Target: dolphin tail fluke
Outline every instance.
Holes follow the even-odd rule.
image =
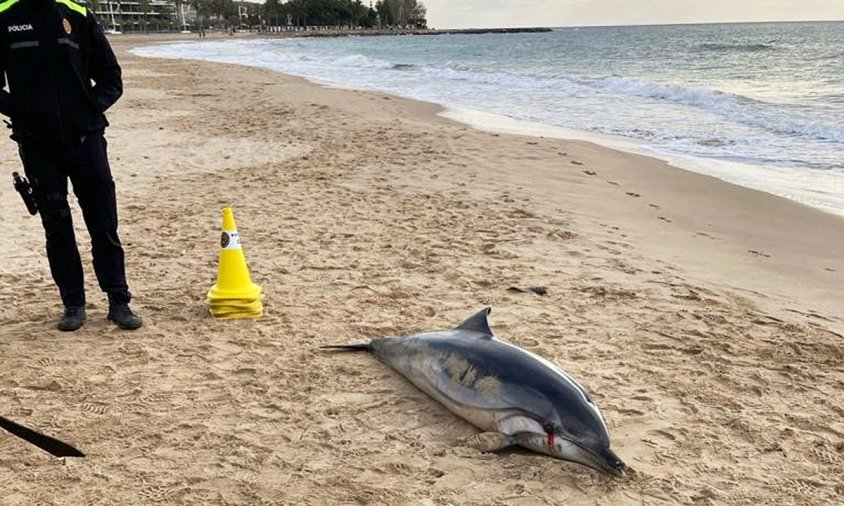
[[[372,347],[370,343],[355,343],[353,344],[331,345],[320,346],[321,349],[337,351],[346,351],[350,352],[363,351],[371,351]]]

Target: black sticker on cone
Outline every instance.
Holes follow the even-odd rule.
[[[224,231],[221,236],[221,248],[225,248],[229,245],[230,241],[230,237],[228,233]]]

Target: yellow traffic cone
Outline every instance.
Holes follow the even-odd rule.
[[[223,209],[223,221],[217,282],[210,290],[207,297],[211,314],[218,318],[254,318],[262,316],[263,310],[261,300],[261,287],[252,282],[240,242],[240,237],[237,231],[232,209],[227,207]]]

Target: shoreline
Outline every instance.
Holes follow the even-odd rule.
[[[502,134],[521,135],[540,138],[549,137],[564,140],[578,140],[592,143],[609,149],[656,159],[678,169],[701,175],[713,177],[727,184],[757,191],[844,219],[844,207],[838,208],[818,203],[811,203],[799,198],[786,196],[784,189],[755,181],[748,183],[738,182],[738,176],[744,171],[752,172],[758,170],[757,166],[713,158],[703,158],[690,155],[662,153],[648,147],[645,141],[633,138],[614,136],[599,133],[520,120],[488,112],[437,104],[445,109],[438,115],[476,129]],[[766,170],[776,170],[773,166]],[[824,175],[822,170],[819,175]]]
[[[823,187],[827,184],[838,188],[838,179],[826,170],[785,168],[770,164],[764,165],[677,153],[662,152],[640,139],[609,135],[517,119],[496,113],[436,102],[430,102],[442,108],[441,116],[477,129],[498,133],[582,140],[599,144],[608,148],[655,158],[683,170],[714,177],[731,184],[763,192],[844,218],[844,197],[816,191],[816,187]],[[298,76],[318,85],[344,89],[376,91],[394,96],[401,96],[394,92],[329,82],[316,77]],[[274,37],[265,37],[261,34],[246,34],[245,38],[253,40],[269,40]],[[268,67],[240,62],[221,62],[264,68]],[[816,182],[814,187],[806,187],[806,178]],[[289,32],[291,37],[297,37],[299,32]],[[403,97],[412,100],[420,100],[413,97]],[[195,61],[215,61],[198,59]]]
[[[844,227],[836,216],[593,143],[488,133],[438,117],[438,106],[379,93],[331,88],[259,68],[205,62],[140,58],[129,53],[133,40],[113,44],[124,70],[125,95],[109,113],[108,138],[134,305],[147,324],[133,334],[120,333],[105,321],[106,304],[96,289],[78,208],[73,210],[90,292],[87,324],[69,336],[53,329],[58,302],[41,249],[40,223],[27,218],[16,193],[0,192],[0,213],[11,239],[0,275],[1,414],[72,443],[90,457],[60,464],[11,437],[0,437],[0,503],[16,506],[43,502],[145,504],[492,504],[500,497],[517,504],[593,503],[779,503],[830,504],[844,485],[844,414],[835,402],[843,383]],[[616,481],[579,466],[525,452],[479,453],[464,443],[477,432],[369,356],[321,354],[318,346],[450,327],[483,306],[493,306],[490,323],[495,334],[557,363],[587,387],[606,418],[615,451],[637,471]],[[232,205],[253,281],[263,286],[265,317],[256,320],[218,321],[209,318],[203,298],[215,279],[221,206]],[[510,291],[510,287],[547,286],[546,296]],[[17,163],[11,143],[5,143],[0,161]]]

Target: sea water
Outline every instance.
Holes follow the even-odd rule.
[[[545,33],[325,38],[259,39],[175,43],[134,49],[141,56],[196,59],[258,66],[332,85],[380,91],[446,105],[445,115],[480,128],[565,137],[582,137],[623,149],[654,155],[678,165],[844,215],[844,22],[561,28]]]

